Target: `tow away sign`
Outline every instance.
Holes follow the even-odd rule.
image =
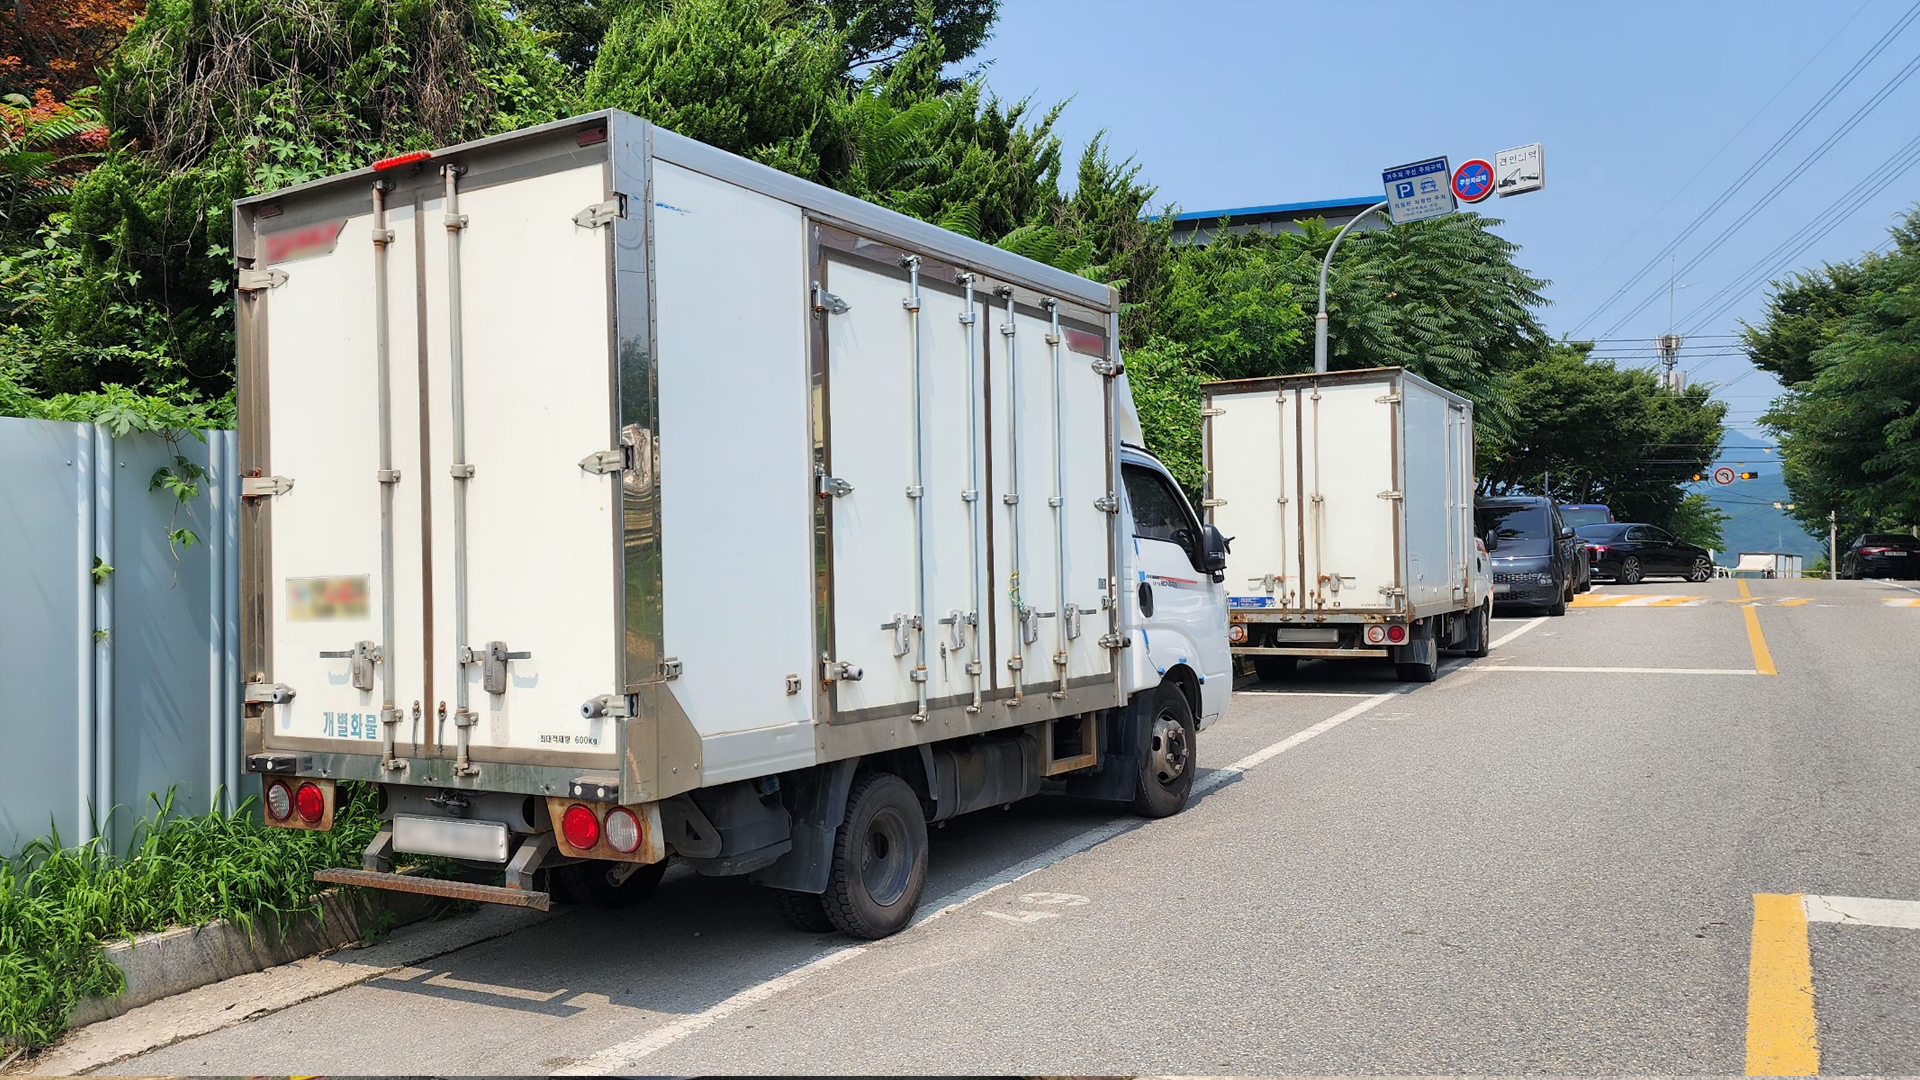
[[[1495,191],[1502,197],[1540,190],[1544,187],[1544,157],[1541,143],[1537,143],[1502,151],[1495,157]]]
[[[1447,158],[1440,157],[1385,170],[1382,177],[1390,218],[1395,225],[1454,213],[1457,207],[1451,183],[1451,173]]]

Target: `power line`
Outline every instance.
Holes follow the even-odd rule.
[[[1920,68],[1920,55],[1916,55],[1824,140],[1779,180],[1758,200],[1732,222],[1704,249],[1690,259],[1677,273],[1684,274],[1706,259],[1805,173],[1808,168],[1823,158],[1830,149],[1877,109],[1891,94]],[[1618,330],[1657,299],[1664,290],[1654,290],[1606,331],[1609,335]],[[1920,13],[1920,3],[1909,13]]]
[[[1624,250],[1646,232],[1649,226],[1698,180],[1744,133],[1768,111],[1771,107],[1851,25],[1867,7],[1869,0],[1864,0],[1854,12],[1800,68],[1684,183],[1655,211],[1642,220],[1642,225],[1620,243],[1568,290],[1569,295],[1577,294],[1582,287]]]
[[[1920,2],[1916,2],[1891,28],[1824,93],[1777,140],[1675,238],[1657,252],[1613,294],[1574,328],[1573,335],[1596,319],[1640,282],[1650,272],[1729,201],[1795,137],[1815,119],[1920,14]]]

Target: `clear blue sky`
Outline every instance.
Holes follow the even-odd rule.
[[[1809,3],[1468,3],[1305,3],[1006,0],[995,34],[976,59],[989,59],[988,82],[1004,98],[1032,94],[1041,104],[1072,98],[1058,128],[1073,160],[1090,136],[1105,128],[1118,153],[1135,155],[1164,200],[1202,210],[1379,193],[1382,168],[1443,154],[1456,162],[1535,141],[1545,144],[1547,188],[1540,192],[1479,205],[1521,249],[1519,263],[1551,283],[1543,321],[1556,336],[1572,332],[1741,176],[1913,6],[1910,0],[1831,0]],[[1696,381],[1722,382],[1732,424],[1748,430],[1778,388],[1729,349],[1740,318],[1759,317],[1763,287],[1736,287],[1704,309],[1702,305],[1920,133],[1920,71],[1802,171],[1796,167],[1920,54],[1920,20],[1907,28],[1675,252],[1682,268],[1779,182],[1791,178],[1775,199],[1678,280],[1677,324],[1696,327],[1681,360]],[[1668,330],[1667,259],[1576,336],[1614,338],[1602,350],[1626,363],[1652,363],[1652,337]],[[1874,195],[1843,223],[1822,231],[1793,267],[1849,258],[1887,243],[1885,229],[1920,197],[1920,167]],[[1609,329],[1650,294],[1658,297],[1617,329]],[[1717,317],[1705,317],[1731,296],[1737,301]]]

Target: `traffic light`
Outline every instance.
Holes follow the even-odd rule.
[[[1749,471],[1744,471],[1737,474],[1739,479],[1746,480],[1756,479],[1760,476],[1757,472]]]
[[[1697,472],[1692,475],[1692,480],[1696,482],[1702,481],[1704,478],[1703,474]]]

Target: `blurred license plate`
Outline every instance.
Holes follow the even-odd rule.
[[[503,862],[507,860],[507,829],[503,823],[396,815],[393,824],[393,845],[396,850],[414,853],[483,861]]]
[[[1494,595],[1500,595],[1508,593],[1513,589],[1510,584],[1500,583],[1502,584],[1495,584],[1493,588]]]

